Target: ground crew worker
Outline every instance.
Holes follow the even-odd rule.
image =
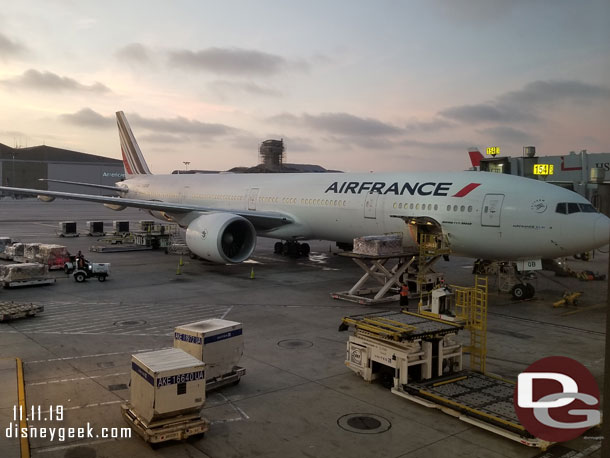
[[[404,307],[408,307],[408,299],[409,289],[406,283],[404,283],[401,288],[400,293],[400,305]]]
[[[79,249],[77,256],[76,255],[76,260],[78,268],[83,269],[85,265],[85,260],[80,250]]]

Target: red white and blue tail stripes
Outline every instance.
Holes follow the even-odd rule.
[[[127,175],[151,174],[140,149],[124,114],[121,110],[116,113],[122,155],[125,171]]]

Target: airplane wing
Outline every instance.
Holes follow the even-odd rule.
[[[47,179],[41,178],[37,181],[59,183],[87,187],[109,190],[120,192],[125,192],[128,190],[122,187],[116,186],[105,185],[89,183],[77,182],[63,180],[51,179]]]
[[[265,212],[245,210],[226,209],[206,207],[196,205],[182,204],[160,201],[153,201],[115,197],[82,194],[65,192],[10,187],[0,186],[0,191],[6,191],[19,194],[38,196],[47,196],[67,199],[93,202],[114,205],[161,211],[169,213],[184,214],[191,212],[200,212],[204,213],[213,212],[223,212],[235,214],[243,217],[247,219],[253,224],[256,229],[267,230],[294,222],[291,216],[277,212]]]

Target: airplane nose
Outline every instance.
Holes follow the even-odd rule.
[[[595,224],[595,230],[594,234],[596,243],[599,248],[608,244],[610,240],[610,218],[604,216],[600,216],[597,220]]]

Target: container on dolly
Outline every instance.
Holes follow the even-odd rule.
[[[209,428],[209,421],[200,416],[200,412],[205,400],[205,364],[180,349],[172,348],[132,355],[130,387],[130,401],[121,405],[123,418],[146,442],[157,443],[172,440],[182,440],[194,435],[204,434]]]
[[[245,368],[237,365],[243,354],[244,345],[242,323],[220,319],[209,319],[176,327],[174,334],[174,348],[180,348],[206,364],[206,389],[209,391],[231,383],[236,384],[246,372]]]

